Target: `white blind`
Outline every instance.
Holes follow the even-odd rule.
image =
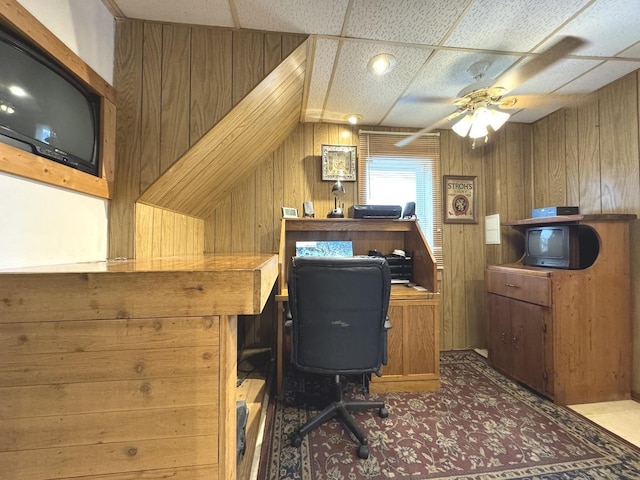
[[[418,223],[429,243],[439,266],[442,266],[442,215],[440,161],[440,135],[428,135],[420,136],[408,145],[396,148],[395,144],[407,136],[388,132],[374,132],[360,131],[359,139],[358,174],[359,204],[405,205],[409,201],[416,201],[416,213]]]

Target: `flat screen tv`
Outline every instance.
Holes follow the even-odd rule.
[[[99,112],[100,98],[85,87],[48,56],[9,30],[1,26],[0,31],[0,142],[13,146],[93,175],[98,176],[100,117]]]

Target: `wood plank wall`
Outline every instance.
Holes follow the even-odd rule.
[[[135,208],[136,233],[135,244],[135,259],[203,253],[204,249],[204,220],[157,207],[136,203]]]
[[[441,144],[442,174],[478,176],[478,224],[444,225],[444,264],[442,279],[441,349],[485,347],[485,310],[483,272],[486,264],[507,263],[517,260],[522,252],[522,237],[507,227],[502,227],[502,245],[484,245],[484,215],[499,213],[503,220],[529,217],[531,208],[551,205],[578,204],[584,213],[640,213],[638,170],[638,74],[634,73],[591,95],[578,105],[557,112],[531,125],[510,122],[498,132],[488,145],[473,150],[468,139],[461,139],[449,131],[442,131]],[[301,212],[303,200],[313,201],[317,217],[324,217],[331,208],[330,184],[320,180],[320,144],[357,145],[358,127],[328,124],[302,124],[270,155],[229,194],[204,222],[204,249],[208,252],[277,252],[281,206],[297,207]],[[154,175],[159,175],[161,168],[149,163],[159,155],[146,151],[159,143],[141,139],[142,125],[155,124],[161,104],[140,108],[142,78],[143,52],[148,46],[150,30],[158,37],[168,26],[128,22],[118,28],[119,46],[116,51],[119,104],[118,142],[119,158],[117,173],[126,179],[115,203],[127,198],[135,199]],[[220,81],[210,83],[217,93],[208,92],[207,109],[191,105],[191,139],[190,143],[219,120],[261,77],[255,70],[261,66],[263,76],[303,39],[294,36],[214,29],[207,51],[220,50],[231,53],[213,69]],[[133,222],[117,207],[111,221],[113,252],[133,252],[128,227]],[[272,338],[272,318],[259,322],[244,322],[244,337],[247,346],[267,346]],[[640,298],[640,252],[632,247],[633,262],[634,298]],[[634,391],[640,392],[640,332],[634,340],[635,364]],[[347,183],[346,207],[357,202],[357,183]],[[206,68],[198,64],[201,56],[191,55],[191,76]],[[191,80],[192,97],[204,94],[201,82]],[[640,227],[633,224],[632,245],[639,244]],[[640,325],[640,302],[634,305],[634,325]],[[171,130],[155,127],[154,140]],[[191,43],[193,52],[194,36],[202,27],[191,27]],[[113,231],[114,219],[124,224],[121,231]],[[163,83],[155,77],[146,80],[160,88]]]

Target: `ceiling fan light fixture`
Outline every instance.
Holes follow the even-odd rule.
[[[460,136],[465,137],[468,133],[472,125],[472,120],[473,118],[471,114],[466,114],[462,119],[452,126],[452,130]]]
[[[377,75],[384,75],[390,72],[394,68],[396,64],[396,60],[394,56],[386,53],[382,53],[372,57],[368,64],[368,70]]]
[[[473,123],[469,131],[469,137],[474,139],[487,136],[488,135],[487,124],[481,121],[477,121],[474,119]]]
[[[511,117],[508,113],[495,110],[490,110],[491,114],[489,119],[489,123],[494,131],[496,131],[502,127],[507,121]]]

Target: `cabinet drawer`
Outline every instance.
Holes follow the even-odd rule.
[[[499,271],[486,270],[486,288],[488,292],[520,300],[538,305],[551,306],[551,283],[549,277]]]

